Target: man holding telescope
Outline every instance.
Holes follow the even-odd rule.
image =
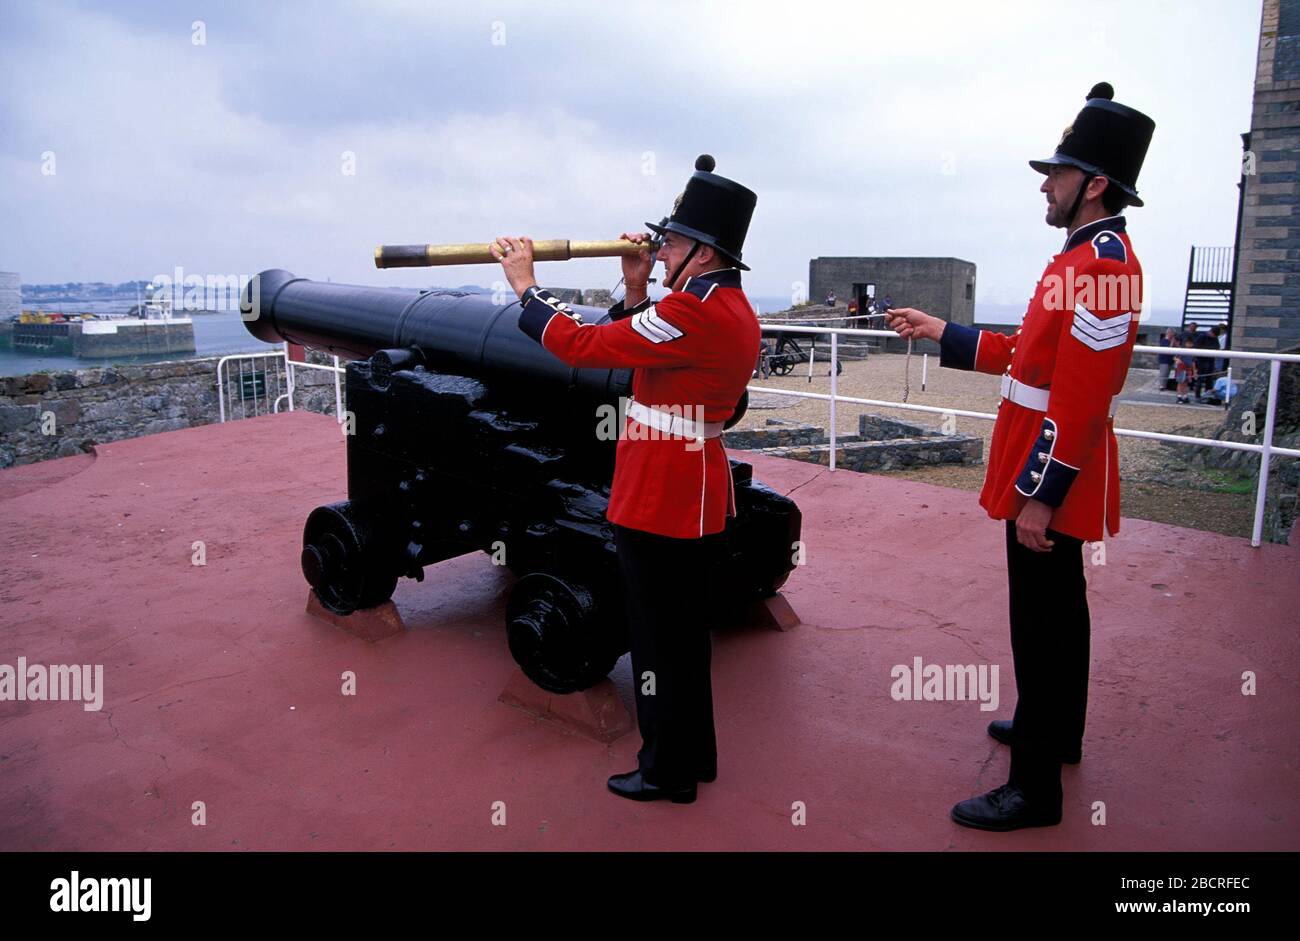
[[[911,308],[889,310],[890,326],[903,336],[932,339],[941,345],[941,365],[1002,375],[1002,392],[980,502],[994,519],[1005,520],[1010,600],[1010,629],[1018,698],[1013,721],[991,722],[988,734],[1012,748],[1009,783],[953,807],[952,820],[964,826],[997,831],[1058,824],[1062,818],[1061,764],[1080,761],[1088,685],[1090,629],[1081,543],[1102,540],[1104,526],[1113,536],[1119,529],[1119,470],[1112,416],[1131,360],[1141,308],[1141,269],[1119,213],[1126,204],[1141,206],[1135,186],[1155,125],[1148,116],[1114,101],[1110,84],[1097,84],[1052,157],[1029,164],[1046,177],[1040,188],[1047,200],[1046,223],[1067,230],[1065,245],[1043,272],[1021,327],[1009,336],[950,323]]]
[[[744,394],[759,351],[760,326],[741,288],[742,248],[757,197],[751,190],[714,173],[714,159],[703,155],[670,217],[649,228],[662,237],[656,249],[670,294],[654,303],[646,295],[654,260],[648,233],[622,235],[646,250],[622,257],[626,297],[610,310],[611,322],[590,325],[535,282],[532,239],[501,237],[491,248],[522,304],[519,328],[564,362],[575,367],[634,369],[633,397],[619,442],[607,516],[613,526],[626,599],[639,730],[643,740],[636,770],[612,776],[607,785],[616,795],[635,800],[695,801],[698,782],[715,780],[717,760],[711,693],[710,582],[721,556],[726,517],[736,514],[731,469],[719,436]]]

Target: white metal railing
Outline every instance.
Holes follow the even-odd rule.
[[[271,361],[278,360],[283,364],[286,391],[271,399],[269,389],[260,398],[267,399],[270,413],[278,413],[281,401],[287,401],[288,412],[294,410],[293,395],[295,388],[295,368],[306,368],[334,372],[336,420],[341,423],[344,419],[340,378],[345,372],[345,368],[339,365],[339,357],[333,356],[333,366],[302,362],[290,359],[286,346],[277,349],[264,352],[228,355],[219,359],[216,369],[219,406],[219,420],[224,423],[227,419],[225,387],[227,364],[233,362],[239,363],[238,379],[241,392],[241,401],[247,401],[242,393],[245,361],[260,359]],[[256,370],[253,371],[254,415],[260,414],[260,402],[257,393]]]
[[[238,366],[237,381],[229,384],[239,389],[239,399],[242,413],[240,417],[247,417],[247,402],[249,398],[244,392],[245,378],[252,378],[253,416],[261,414],[264,399],[266,410],[272,410],[269,367],[271,362],[277,359],[285,360],[285,355],[281,350],[261,353],[233,354],[221,357],[216,366],[219,410],[219,420],[224,423],[227,418],[226,400],[227,396],[227,370],[232,363]],[[259,359],[267,361],[267,368],[262,369],[262,393],[257,392],[259,375],[256,365],[251,361]],[[282,373],[277,364],[276,377],[284,376],[284,383],[292,388],[286,367]],[[251,372],[246,372],[245,365],[252,367]]]
[[[1270,365],[1267,407],[1261,444],[1226,441],[1129,429],[1114,429],[1118,436],[1259,453],[1261,461],[1251,541],[1253,547],[1260,547],[1271,457],[1300,458],[1300,449],[1278,447],[1273,444],[1281,363],[1300,363],[1300,355],[1136,345],[1133,352],[1162,355],[1199,356],[1230,360],[1268,361]],[[996,414],[891,401],[839,396],[837,379],[838,341],[839,335],[890,338],[898,339],[898,334],[891,330],[798,326],[762,322],[762,331],[830,336],[830,394],[807,392],[749,384],[748,390],[828,401],[830,410],[829,427],[829,469],[835,471],[837,439],[836,407],[839,402],[929,413],[995,420]],[[1231,391],[1232,371],[1229,367],[1227,386]],[[809,352],[810,377],[815,353]]]

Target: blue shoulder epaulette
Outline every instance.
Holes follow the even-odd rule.
[[[1106,230],[1094,237],[1091,243],[1097,259],[1115,260],[1121,263],[1127,263],[1127,253],[1123,242],[1116,232]]]
[[[683,292],[692,294],[702,301],[706,300],[711,292],[719,285],[715,282],[698,278],[690,278],[683,288]]]

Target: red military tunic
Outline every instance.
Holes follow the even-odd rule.
[[[633,401],[692,422],[721,423],[730,418],[750,379],[758,356],[761,330],[752,307],[742,291],[739,269],[730,268],[701,274],[656,303],[645,302],[626,312],[620,303],[611,310],[614,322],[596,325],[579,322],[564,305],[545,291],[526,292],[519,327],[567,364],[581,368],[634,368]],[[677,431],[652,428],[628,414],[618,446],[607,518],[624,527],[677,538],[697,538],[723,530],[728,515],[736,515],[731,468],[720,437],[688,438]]]
[[[1062,252],[1053,257],[1039,282],[1020,329],[1010,336],[948,323],[941,339],[941,365],[1005,375],[1028,386],[1050,390],[1045,413],[1003,398],[995,424],[980,502],[994,519],[1015,519],[1030,496],[1054,508],[1049,528],[1086,541],[1101,540],[1104,526],[1113,535],[1119,531],[1120,494],[1117,443],[1110,414],[1112,398],[1122,390],[1130,363],[1141,310],[1141,266],[1132,249],[1122,215],[1091,222],[1070,235]]]

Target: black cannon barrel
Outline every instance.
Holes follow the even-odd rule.
[[[315,282],[278,268],[261,272],[245,289],[242,312],[246,327],[254,337],[270,343],[288,341],[349,358],[366,358],[380,350],[419,347],[430,369],[495,375],[539,385],[549,390],[567,388],[610,402],[631,394],[631,370],[573,369],[562,362],[518,329],[519,301],[499,305],[484,295]],[[598,308],[574,306],[586,323],[601,323],[609,320],[607,312]]]

